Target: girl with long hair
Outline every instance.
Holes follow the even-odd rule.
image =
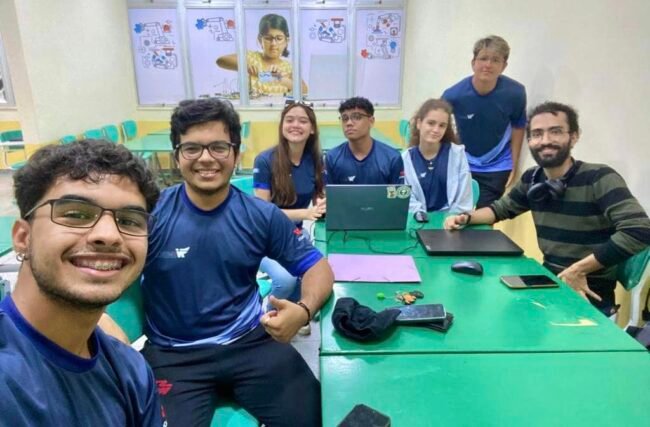
[[[296,223],[297,227],[302,229],[302,220],[318,220],[326,211],[326,202],[324,196],[323,164],[318,135],[318,128],[315,114],[311,106],[298,102],[287,104],[282,112],[279,128],[279,144],[260,153],[255,159],[253,180],[255,195],[280,207],[287,216]],[[265,257],[260,266],[260,270],[268,274],[272,280],[272,295],[279,299],[287,299],[295,303],[300,297],[299,278],[293,276],[276,261]],[[308,234],[303,229],[303,233],[309,238]],[[301,333],[308,333],[304,328]]]
[[[412,130],[408,149],[402,153],[405,172],[405,182],[411,186],[412,190],[409,210],[414,213],[419,212],[445,211],[454,212],[468,212],[473,208],[471,176],[464,146],[459,144],[452,125],[452,108],[446,101],[438,99],[429,99],[422,104],[411,120]]]

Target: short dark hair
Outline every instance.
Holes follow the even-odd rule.
[[[374,114],[374,107],[372,103],[367,99],[363,97],[355,97],[348,99],[341,104],[338,109],[339,113],[343,113],[344,111],[354,109],[356,108],[361,109],[371,116],[375,115]]]
[[[566,115],[570,133],[579,133],[578,114],[576,110],[569,105],[557,102],[547,101],[534,107],[530,112],[526,129],[528,138],[530,135],[530,127],[533,117],[545,113],[549,113],[557,116],[559,112],[564,112]]]
[[[231,143],[235,144],[234,150],[236,155],[239,153],[241,141],[241,126],[239,116],[230,102],[226,100],[222,100],[213,98],[208,99],[188,100],[181,101],[174,111],[171,117],[171,132],[170,137],[173,149],[176,150],[180,142],[181,135],[183,135],[193,126],[215,121],[222,122],[229,133]]]
[[[145,199],[147,211],[151,212],[159,197],[160,191],[151,172],[146,166],[143,160],[123,146],[104,140],[80,140],[64,145],[48,145],[38,150],[30,157],[25,166],[16,172],[13,177],[14,185],[14,194],[22,217],[38,203],[59,177],[65,177],[75,180],[86,180],[92,182],[98,182],[107,175],[116,175],[128,178],[136,184]]]

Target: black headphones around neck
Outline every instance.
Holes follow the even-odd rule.
[[[543,172],[543,168],[538,166],[533,173],[531,180],[531,185],[527,193],[527,198],[532,202],[542,202],[546,201],[550,198],[552,200],[558,200],[562,199],[566,191],[567,183],[575,174],[579,163],[574,160],[570,169],[560,178],[542,180]]]

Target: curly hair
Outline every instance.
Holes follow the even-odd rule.
[[[75,180],[85,180],[96,183],[100,181],[107,175],[116,175],[128,178],[136,184],[144,197],[146,202],[147,211],[151,212],[159,198],[160,192],[152,173],[146,166],[143,160],[135,155],[123,146],[104,140],[81,140],[65,145],[48,145],[35,152],[29,159],[25,166],[16,172],[13,177],[14,185],[14,194],[22,217],[34,207],[54,184],[58,178],[65,177]]]

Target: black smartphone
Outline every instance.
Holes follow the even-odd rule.
[[[514,289],[544,288],[555,287],[560,286],[551,278],[545,275],[514,275],[512,276],[501,276],[500,280],[508,287]]]
[[[391,422],[389,417],[363,404],[357,404],[338,425],[338,427],[390,427]]]
[[[441,304],[425,304],[423,305],[408,305],[395,307],[391,307],[400,310],[400,313],[396,319],[396,323],[427,323],[433,321],[443,321],[446,317],[446,312],[444,306]]]
[[[426,323],[419,324],[415,326],[420,326],[424,327],[440,332],[446,332],[452,326],[454,317],[452,313],[447,312],[446,318],[440,321],[437,321]]]

